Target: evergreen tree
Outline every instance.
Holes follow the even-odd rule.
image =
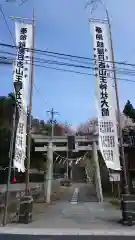
[[[135,121],[135,109],[134,109],[132,104],[131,104],[129,100],[128,100],[124,108],[123,112],[125,115],[126,116],[132,119],[133,121],[134,123]]]

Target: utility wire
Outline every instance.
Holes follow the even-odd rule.
[[[16,45],[14,38],[14,37],[11,31],[8,23],[3,9],[1,3],[0,5],[0,12],[1,12],[6,26],[11,37],[13,41],[14,45]]]
[[[61,59],[74,62],[86,64],[93,65],[95,64],[92,62],[84,61],[80,59],[73,59],[68,57],[64,57],[52,54],[45,53],[44,55],[48,57],[59,59]],[[15,56],[17,55],[14,53],[9,52],[5,51],[1,51],[0,49],[0,53],[2,53]],[[35,57],[33,58],[35,59],[39,60],[37,59],[41,59],[43,58]]]
[[[51,69],[60,71],[73,73],[85,75],[94,76],[95,78],[95,74],[84,72],[76,71],[67,69],[52,67],[48,66],[39,64],[35,64],[34,62],[34,66],[39,67]],[[135,81],[131,79],[121,78],[117,77],[117,80],[128,82],[132,82],[135,83]],[[10,59],[12,58],[8,59],[8,60],[13,61],[16,59]],[[109,78],[112,80],[115,78],[111,77]],[[51,63],[46,63],[49,64],[53,64]],[[132,75],[128,74],[131,76],[134,76]],[[30,64],[29,62],[28,64]],[[57,65],[59,65],[58,63]]]
[[[70,63],[57,61],[52,60],[39,58],[35,58],[35,61],[33,62],[38,63],[44,63],[56,65],[63,65],[61,66],[65,65],[63,66],[73,67],[80,68],[91,69],[95,71],[96,69],[96,68],[88,66],[82,65],[68,64]],[[117,68],[115,69],[117,73],[117,74],[122,75],[135,76],[135,70],[127,68]],[[8,61],[13,61],[16,59],[10,58],[8,59],[8,58],[4,56],[0,56],[1,60],[2,63],[2,57],[4,60],[4,64],[6,60],[5,59],[10,60]],[[109,72],[114,72],[114,69],[105,69]],[[31,60],[27,59],[27,63],[28,62]],[[16,55],[12,53],[11,54],[11,55]],[[9,53],[9,52],[5,52],[9,54],[11,53]]]
[[[44,98],[42,94],[41,96],[41,91],[34,83],[34,87],[40,96],[45,105],[47,104],[47,102]]]
[[[68,67],[82,68],[85,69],[92,69],[94,71],[96,70],[96,66],[95,68],[93,67],[82,65],[72,64],[70,63],[57,61],[51,60],[46,59],[36,58],[37,60],[34,61],[34,65],[36,63],[44,63],[56,65],[60,65]],[[135,76],[135,70],[123,68],[117,68],[115,69],[117,73],[117,74],[124,75]],[[0,55],[1,61],[3,57],[4,62],[5,64],[5,59],[9,60],[10,61],[14,61],[16,60],[12,58],[8,58],[5,56],[1,56]],[[114,71],[114,69],[104,69],[108,71],[107,72],[113,73]],[[27,63],[30,63],[30,59],[27,59]],[[11,54],[12,56],[12,53]]]
[[[34,66],[38,67],[42,67],[43,68],[55,70],[63,72],[73,73],[81,75],[94,76],[95,78],[95,75],[91,73],[82,72],[78,71],[71,70],[60,68],[52,67],[44,65],[38,64],[34,64]],[[118,78],[117,76],[117,80],[122,81],[135,83],[135,81],[131,79],[123,78]],[[110,78],[112,80],[115,78]]]
[[[35,64],[35,66],[40,67],[41,67],[54,70],[65,72],[74,73],[84,75],[90,76],[94,76],[95,78],[95,75],[91,73],[82,72],[78,71],[70,70],[59,68],[53,67],[42,65]],[[117,78],[117,80],[122,81],[135,83],[135,80],[123,78]],[[115,78],[110,78],[113,79]]]
[[[80,59],[94,61],[96,60],[94,58],[90,58],[86,57],[73,55],[69,54],[54,52],[45,50],[35,49],[28,49],[29,51],[33,51],[37,53],[41,53],[45,54],[47,53],[55,55],[68,57]],[[119,61],[115,61],[115,64],[119,64],[127,66],[135,67],[135,64],[133,63],[128,63],[124,61],[125,62]],[[8,44],[0,43],[0,46],[14,48],[18,48],[17,46]],[[112,61],[109,61],[105,60],[104,62],[112,63]]]
[[[35,61],[33,62],[38,63],[45,63],[57,65],[62,65],[71,67],[84,68],[88,68],[94,70],[96,69],[93,67],[82,65],[77,65],[65,62],[56,61],[48,59],[39,58],[35,57]],[[124,75],[135,76],[135,70],[127,68],[122,68],[116,67],[115,70],[117,73],[117,74]],[[2,51],[0,51],[2,53],[4,53],[8,55],[17,56],[15,55],[17,54],[8,52]],[[108,72],[114,72],[114,69],[107,69]],[[1,57],[0,55],[1,60],[3,59],[1,58],[6,59],[7,57],[2,55]],[[94,63],[86,63],[93,66],[94,66]],[[30,59],[27,59],[27,61],[30,61]],[[4,60],[4,64],[5,62],[7,60]],[[10,60],[12,61],[13,59],[8,60],[10,61]]]

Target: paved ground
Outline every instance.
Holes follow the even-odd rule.
[[[101,236],[85,235],[76,235],[78,236],[70,235],[70,234],[66,236],[60,235],[53,236],[51,235],[35,235],[37,236],[30,235],[32,236],[26,235],[11,235],[5,234],[7,235],[2,234],[1,236],[0,234],[0,239],[3,240],[18,240],[18,239],[22,240],[26,239],[24,240],[114,240],[114,237],[115,237],[115,240],[134,240],[134,236],[114,236],[113,235],[109,236],[105,236],[99,235]]]
[[[72,233],[77,234],[81,231],[86,235],[92,235],[87,231],[93,232],[97,235],[101,235],[95,238],[92,237],[88,239],[112,239],[114,234],[114,233],[122,234],[126,232],[130,235],[134,234],[135,237],[135,231],[134,226],[132,227],[121,226],[121,225],[117,223],[121,217],[121,212],[117,209],[108,203],[104,202],[105,203],[91,202],[95,198],[89,194],[94,191],[87,188],[89,187],[85,184],[75,184],[69,188],[62,197],[61,200],[54,204],[44,208],[41,212],[36,213],[33,217],[33,221],[27,225],[23,224],[11,224],[5,228],[2,228],[10,232],[15,233],[19,232],[31,234],[39,234],[44,235],[48,228],[50,232],[54,235],[59,232],[58,236],[63,231],[69,231],[67,235]],[[110,232],[112,231],[110,238],[102,237],[101,236]],[[49,237],[49,239],[59,239],[56,237]],[[74,204],[72,203],[73,195],[76,200],[74,198]],[[32,239],[43,239],[36,237]],[[97,233],[101,230],[100,234]],[[123,239],[128,239],[126,238],[120,238]],[[30,237],[26,239],[31,239]],[[88,203],[88,199],[90,200]]]
[[[43,208],[41,212],[34,214],[33,218],[33,222],[27,225],[21,224],[17,224],[16,227],[25,228],[59,228],[63,229],[67,228],[94,229],[102,228],[105,229],[110,228],[118,229],[122,226],[116,223],[120,220],[121,216],[120,210],[116,209],[108,203],[100,203],[96,202],[96,198],[93,194],[94,194],[92,189],[89,189],[88,185],[84,184],[75,184],[68,189],[62,197],[61,200],[54,204],[47,207]],[[78,189],[78,194],[74,195],[75,189]],[[14,224],[10,224],[11,227],[15,226]],[[72,202],[73,198],[75,200]],[[93,203],[92,200],[95,200]],[[89,203],[88,201],[89,198]]]
[[[87,202],[97,202],[96,191],[95,193],[95,189],[96,188],[92,187],[90,189],[89,184],[81,184],[77,187],[79,188],[78,198],[78,202],[82,202],[80,203]]]

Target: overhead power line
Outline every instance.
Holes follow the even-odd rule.
[[[46,54],[46,53],[55,55],[68,57],[73,58],[87,60],[91,61],[95,61],[95,59],[93,58],[91,58],[80,56],[68,54],[55,52],[45,50],[35,49],[28,49],[29,51],[33,51],[37,53],[39,53]],[[123,61],[115,61],[115,64],[118,64],[128,66],[135,67],[135,64],[134,63],[130,63]],[[0,46],[12,48],[16,48],[17,50],[17,46],[9,44],[1,43],[0,42]],[[106,61],[104,62],[112,63],[112,61]]]
[[[53,65],[58,65],[62,66],[78,68],[89,69],[93,70],[93,71],[97,69],[94,67],[94,63],[92,64],[93,63],[88,64],[87,62],[88,66],[83,64],[83,65],[76,64],[65,62],[63,62],[55,60],[47,59],[36,57],[35,58],[34,64],[35,63],[45,63]],[[135,76],[135,71],[134,69],[126,68],[122,68],[116,67],[115,72],[116,70],[117,74],[122,75]],[[3,57],[3,55],[1,56],[0,57],[2,62],[2,57],[4,61],[5,64],[5,59],[9,60],[10,61],[15,61],[15,58],[10,58],[4,55]],[[1,52],[7,54],[7,55],[11,55],[15,57],[16,55],[17,54],[9,52],[5,51],[7,52],[3,51],[0,51]],[[106,68],[107,72],[114,72],[114,69],[110,69]],[[27,59],[27,62],[30,62],[30,59]],[[88,65],[93,65],[91,66]]]
[[[63,60],[75,62],[80,63],[92,65],[94,65],[94,63],[89,61],[84,60],[86,61],[79,59],[75,59],[67,57],[57,55],[53,54],[46,53],[44,54],[45,56],[51,58],[49,57],[57,59],[63,59]],[[11,55],[16,56],[16,55],[17,54],[13,53],[6,51],[0,50],[0,53]],[[35,57],[33,58],[35,59],[39,60],[37,59],[41,59],[43,58]]]
[[[84,72],[71,70],[72,67],[73,68],[81,68],[82,66],[80,65],[76,65],[72,64],[62,63],[57,61],[53,61],[41,59],[44,61],[36,61],[34,62],[34,66],[41,67],[43,67],[52,69],[62,71],[71,72],[79,74],[95,76],[95,74],[91,73]],[[128,70],[126,74],[126,72],[117,72],[117,74],[121,74],[131,76],[135,76],[135,71],[133,72],[134,71],[130,72]],[[48,65],[54,65],[63,66],[70,68],[70,69],[66,69],[46,66]],[[128,79],[117,77],[117,80],[126,81],[134,82],[134,80],[130,79]],[[83,68],[84,69],[89,70],[89,69],[94,71],[94,69],[95,68],[91,67],[86,66],[88,67],[83,66]],[[15,61],[15,58],[7,58],[7,60],[13,62],[11,61]],[[28,61],[27,59],[27,63],[30,64],[30,60]],[[5,56],[3,57],[4,59],[4,63],[5,61]],[[40,63],[46,64],[47,64],[47,65],[43,65]],[[113,77],[110,77],[110,79],[113,79]],[[113,70],[109,70],[112,71],[113,73]],[[37,64],[38,63],[40,64]]]
[[[11,31],[7,20],[2,6],[0,3],[0,11],[2,14],[5,24],[10,35],[12,39],[14,44],[16,45],[13,35]]]
[[[34,86],[34,87],[38,93],[41,99],[44,103],[46,106],[47,102],[44,98],[42,94],[41,96],[41,91],[36,85],[35,83]]]
[[[63,72],[67,72],[72,73],[83,75],[94,76],[95,78],[95,74],[91,73],[84,72],[67,69],[54,67],[50,66],[52,67],[45,65],[39,64],[35,64],[34,62],[34,66],[38,67],[42,67],[43,68],[55,70]],[[135,83],[135,81],[131,79],[117,77],[117,80],[122,81]],[[11,61],[15,61],[15,59],[10,59]],[[115,79],[112,77],[110,77],[110,79]],[[48,65],[51,63],[47,63]],[[9,60],[8,58],[7,60]]]

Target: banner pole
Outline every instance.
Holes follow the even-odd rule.
[[[115,92],[116,99],[118,122],[119,132],[120,148],[120,164],[122,169],[121,170],[121,179],[122,191],[125,195],[129,194],[129,189],[127,176],[127,172],[125,156],[123,142],[122,126],[121,123],[120,106],[119,102],[118,87],[116,73],[115,67],[114,52],[112,38],[111,25],[108,10],[105,5],[104,0],[99,0],[99,1],[103,6],[105,10],[106,16],[107,19],[103,20],[94,18],[95,19],[90,18],[89,21],[97,22],[98,21],[102,23],[108,22],[106,23],[108,23],[110,39],[110,43],[112,58],[113,74],[114,78]],[[96,3],[96,0],[95,1]]]
[[[114,82],[115,89],[116,101],[117,106],[118,122],[119,133],[120,147],[120,162],[122,169],[122,180],[123,190],[122,188],[123,194],[129,194],[129,192],[127,176],[126,164],[124,150],[123,141],[122,128],[121,124],[120,107],[119,101],[118,88],[116,73],[115,66],[114,54],[112,38],[111,25],[107,8],[105,7],[107,18],[109,28],[110,40],[111,45],[112,59],[113,68]]]
[[[5,199],[4,216],[3,217],[3,226],[5,226],[7,222],[8,205],[9,192],[10,182],[11,175],[12,163],[13,158],[14,142],[15,137],[16,123],[16,110],[17,112],[16,106],[16,102],[15,100],[14,105],[13,121],[12,126],[12,132],[10,144],[9,155],[9,159],[8,174],[7,184],[6,188]]]
[[[26,195],[29,195],[29,176],[30,160],[31,144],[31,128],[32,122],[31,124],[32,118],[32,106],[33,94],[34,78],[34,53],[35,37],[35,12],[33,8],[33,17],[32,24],[33,28],[32,35],[32,48],[31,65],[31,72],[30,89],[30,95],[28,111],[28,130],[27,134],[28,138],[27,149],[27,154],[26,171],[26,187],[25,189]]]

